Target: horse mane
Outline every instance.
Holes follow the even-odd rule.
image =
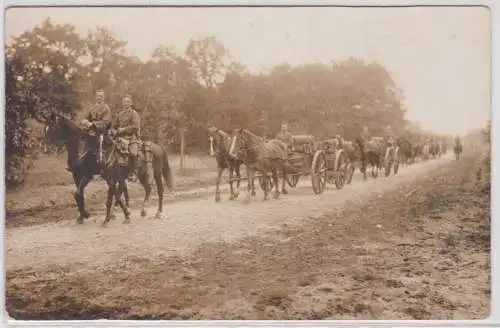
[[[264,139],[263,138],[258,136],[249,130],[245,128],[243,128],[242,131],[261,142],[264,142]]]

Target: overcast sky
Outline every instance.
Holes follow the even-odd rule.
[[[285,62],[292,64],[339,61],[351,56],[378,61],[390,71],[399,87],[403,89],[407,98],[408,118],[419,122],[423,127],[438,132],[462,134],[473,128],[483,127],[490,116],[491,23],[488,9],[477,7],[462,7],[356,8],[327,7],[323,8],[14,8],[7,11],[5,28],[7,40],[38,24],[50,16],[55,23],[70,23],[83,33],[98,26],[109,28],[119,37],[128,42],[127,51],[146,60],[154,47],[161,44],[173,46],[179,53],[183,52],[190,38],[214,35],[230,50],[234,58],[255,72]]]

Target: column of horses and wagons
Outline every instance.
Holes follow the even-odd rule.
[[[244,200],[247,204],[256,193],[254,180],[257,179],[264,195],[263,200],[267,200],[270,191],[275,199],[282,193],[287,195],[286,185],[294,189],[301,178],[309,178],[313,194],[323,194],[329,184],[341,189],[352,182],[354,174],[358,168],[366,181],[368,170],[373,178],[377,178],[380,170],[387,177],[398,174],[401,166],[440,157],[447,152],[450,141],[429,137],[420,142],[413,142],[404,137],[396,136],[390,126],[385,126],[384,136],[372,136],[365,125],[354,140],[348,140],[339,134],[327,139],[316,138],[313,134],[293,134],[289,132],[287,123],[283,123],[280,131],[273,139],[267,135],[259,136],[246,127],[240,127],[228,132],[211,125],[207,129],[210,153],[217,163],[215,202],[221,201],[220,185],[223,173],[227,170],[229,174],[230,200],[238,199],[241,181],[247,181],[247,192]],[[106,215],[102,225],[106,226],[115,216],[113,212],[113,202],[122,209],[125,218],[124,223],[130,223],[129,200],[127,182],[140,182],[145,192],[140,216],[145,216],[154,180],[158,196],[158,205],[155,218],[163,218],[163,208],[164,182],[169,190],[173,189],[172,177],[166,148],[154,142],[141,138],[141,117],[135,109],[132,94],[123,95],[122,109],[118,111],[114,118],[110,107],[106,104],[104,90],[97,90],[95,104],[89,108],[81,122],[76,122],[53,110],[43,118],[46,123],[44,130],[45,137],[58,138],[64,141],[68,155],[68,171],[72,174],[76,188],[74,195],[79,214],[77,222],[82,224],[90,215],[85,206],[84,189],[95,175],[99,175],[106,181],[108,188],[106,204]],[[460,159],[463,149],[460,137],[456,136],[452,144],[456,159]],[[85,143],[85,149],[80,154],[78,146],[82,139]],[[241,175],[241,165],[246,167],[246,178]]]

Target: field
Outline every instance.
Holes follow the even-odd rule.
[[[467,152],[462,160],[456,162],[449,153],[442,158],[403,167],[398,175],[363,181],[357,171],[354,183],[339,191],[332,186],[322,195],[313,195],[309,180],[305,179],[287,195],[281,195],[279,199],[262,202],[260,192],[250,204],[243,204],[242,199],[230,203],[224,193],[221,204],[213,201],[214,160],[206,156],[189,158],[187,173],[178,174],[178,159],[171,157],[177,190],[168,195],[165,220],[152,220],[153,208],[147,218],[139,217],[135,200],[131,226],[121,225],[121,213],[106,229],[101,228],[104,188],[102,182],[89,184],[87,195],[93,215],[83,226],[75,225],[76,210],[72,202],[72,184],[61,158],[41,158],[26,187],[7,194],[6,264],[7,276],[7,310],[14,319],[351,319],[485,319],[490,313],[490,201],[482,154]],[[141,197],[140,189],[135,187],[132,193],[134,198]]]

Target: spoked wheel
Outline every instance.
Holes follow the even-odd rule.
[[[335,169],[335,179],[334,183],[335,183],[337,189],[342,189],[345,184],[346,178],[346,164],[345,154],[343,150],[339,150],[336,152]]]
[[[300,175],[296,174],[292,175],[287,175],[287,183],[291,188],[295,188],[297,185],[299,181],[300,177]]]
[[[394,175],[398,174],[399,170],[400,160],[399,152],[399,148],[396,148],[393,155],[393,169]]]
[[[391,150],[390,146],[389,148],[387,148],[384,159],[384,163],[385,175],[387,177],[390,175],[392,163]]]
[[[315,153],[312,164],[311,173],[311,179],[313,191],[316,194],[320,194],[324,192],[326,188],[327,178],[326,156],[325,156],[324,152],[319,150]]]

